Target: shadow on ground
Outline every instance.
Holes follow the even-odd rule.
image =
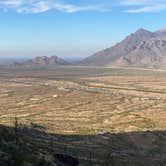
[[[68,135],[52,134],[45,132],[43,127],[37,126],[31,126],[29,127],[21,125],[16,125],[14,128],[0,125],[0,166],[48,166],[52,166],[57,165],[54,163],[60,163],[59,166],[74,166],[71,161],[67,164],[68,163],[64,164],[62,159],[62,162],[57,161],[57,157],[59,154],[62,158],[65,156],[71,157],[76,161],[78,161],[80,166],[91,166],[95,165],[102,166],[166,166],[166,131],[148,131],[134,132],[114,134],[115,133],[104,133],[96,135]]]

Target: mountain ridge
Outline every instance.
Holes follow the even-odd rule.
[[[147,67],[155,67],[159,68],[164,66],[165,65],[166,65],[166,30],[161,30],[154,32],[149,31],[142,28],[138,30],[134,33],[133,33],[125,38],[125,39],[111,47],[100,51],[86,58],[79,63],[82,65],[90,65],[109,66],[126,66]]]
[[[70,63],[68,62],[63,59],[59,57],[54,55],[55,56],[48,56],[50,57],[46,56],[38,56],[32,59],[24,61],[25,62],[19,63],[15,63],[16,66],[24,66],[28,67],[37,66],[51,66],[58,65],[56,66],[63,65],[67,65]]]

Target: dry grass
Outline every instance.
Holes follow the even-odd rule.
[[[103,131],[114,132],[136,131],[149,130],[165,130],[166,128],[165,118],[166,102],[165,103],[166,95],[166,72],[160,72],[135,70],[125,69],[127,70],[117,69],[91,69],[87,70],[79,68],[79,70],[71,68],[74,74],[68,72],[70,68],[59,68],[59,72],[54,69],[49,69],[41,71],[22,70],[9,71],[1,78],[0,85],[0,120],[1,124],[12,125],[12,121],[15,116],[19,117],[20,120],[28,123],[33,122],[45,126],[49,132],[56,133],[91,134]],[[88,77],[84,76],[88,73]],[[7,80],[6,77],[10,77]]]

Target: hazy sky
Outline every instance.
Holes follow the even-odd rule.
[[[127,35],[142,27],[152,31],[162,28],[166,28],[166,0],[0,0],[0,57],[28,57],[46,55],[53,55],[55,54],[61,57],[65,57],[69,58],[76,57],[85,57],[90,55],[97,51],[111,46],[122,39]]]

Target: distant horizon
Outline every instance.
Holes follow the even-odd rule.
[[[44,56],[47,57],[57,56],[55,55],[43,55],[43,56],[39,56],[25,57],[18,56],[16,57],[0,57],[0,64],[9,63],[17,62],[15,63],[19,62],[22,62],[33,59],[37,57],[44,57]],[[67,58],[69,57],[64,58],[60,56],[57,57],[61,58],[66,61],[71,63],[78,62],[84,59],[85,58],[87,57],[81,57],[83,58],[79,57],[75,57]]]
[[[88,54],[85,56],[86,55],[82,56],[64,56],[54,53],[52,53],[48,54],[50,53],[43,54],[43,52],[41,52],[40,56],[38,53],[38,56],[35,52],[35,55],[28,56],[20,56],[22,55],[18,56],[20,55],[16,56],[0,56],[0,60],[7,61],[11,61],[9,60],[13,61],[17,60],[20,61],[25,60],[32,59],[36,57],[40,57],[44,56],[49,57],[53,56],[57,56],[61,58],[70,62],[76,62],[88,57],[100,51],[111,47],[115,45],[121,41],[117,41],[117,43],[115,43],[109,46],[110,47],[100,48],[100,49]],[[126,36],[122,39],[121,40],[125,39],[127,36],[132,34],[133,33],[134,33],[139,30],[142,29],[152,32],[161,31],[159,30],[163,31],[161,30],[166,30],[166,28],[161,28],[154,31],[151,31],[147,29],[141,27],[136,30],[137,31],[132,32]],[[23,55],[26,53],[26,52],[22,54]]]
[[[0,26],[1,24],[0,34],[1,38],[0,43],[0,57],[7,58],[19,57],[24,58],[32,58],[36,56],[44,56],[57,55],[64,59],[85,58],[102,49],[110,47],[120,41],[128,35],[136,31],[137,29],[142,28],[152,31],[165,28],[166,26],[165,20],[166,10],[165,0],[156,0],[155,2],[152,0],[137,0],[133,1],[129,0],[116,0],[111,2],[108,0],[104,0],[101,2],[97,0],[94,0],[90,2],[86,0],[62,0],[33,0],[29,1],[17,0],[0,0]]]

